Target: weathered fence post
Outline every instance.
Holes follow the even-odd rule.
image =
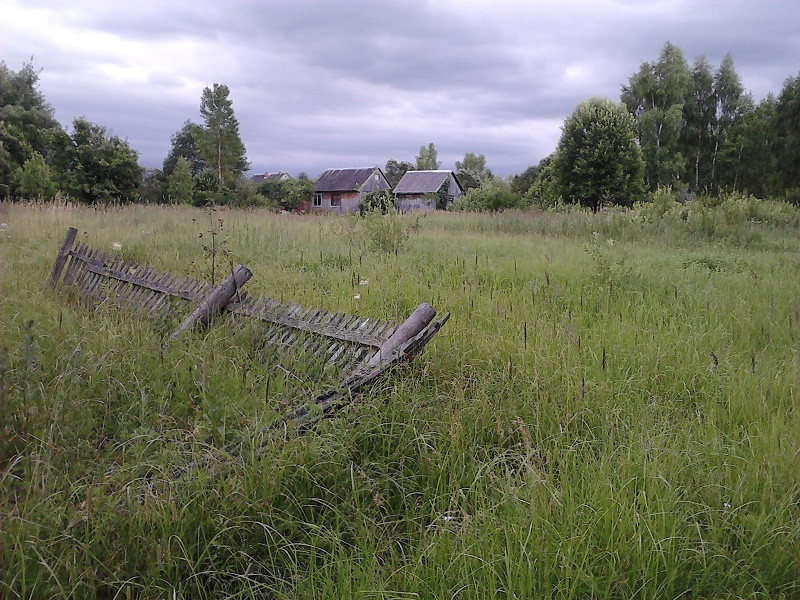
[[[421,303],[412,313],[395,331],[380,348],[370,359],[367,364],[370,367],[378,366],[381,362],[388,362],[391,358],[393,353],[396,349],[422,331],[432,320],[436,314],[436,310],[432,306],[427,303]]]
[[[61,248],[58,253],[53,269],[48,280],[48,287],[53,288],[57,285],[62,273],[63,269],[73,245],[77,234],[77,229],[73,227],[68,227],[64,241]]]
[[[210,292],[206,298],[196,308],[179,326],[169,337],[166,342],[167,343],[175,339],[184,331],[198,325],[203,326],[209,322],[214,313],[218,312],[226,306],[237,292],[252,276],[252,272],[243,265],[238,265],[226,279]]]

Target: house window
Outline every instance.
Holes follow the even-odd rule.
[[[331,207],[341,207],[341,194],[339,193],[332,193],[331,196]]]
[[[315,208],[321,206],[322,200],[322,194],[320,193],[314,193],[313,195],[312,204]]]

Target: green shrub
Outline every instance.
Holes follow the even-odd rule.
[[[395,210],[389,209],[385,212],[378,208],[373,208],[360,215],[349,215],[337,222],[336,228],[349,245],[363,251],[373,251],[389,253],[398,252],[403,246],[408,238],[408,232],[401,217]]]
[[[363,216],[372,211],[377,211],[382,214],[387,214],[391,212],[396,212],[397,207],[395,195],[390,190],[378,190],[380,191],[371,192],[363,196],[359,204],[359,213]]]
[[[450,204],[447,209],[457,211],[495,212],[524,206],[524,201],[519,195],[513,192],[507,183],[494,180],[491,180],[483,183],[480,187],[470,189],[463,195]]]

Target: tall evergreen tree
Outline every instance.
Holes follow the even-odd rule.
[[[228,86],[216,83],[210,88],[206,87],[202,94],[200,112],[205,124],[198,140],[200,150],[206,163],[214,170],[219,180],[232,187],[237,179],[248,167],[245,147],[239,135],[239,123],[235,116]]]
[[[172,171],[166,180],[166,196],[169,202],[181,204],[188,204],[192,202],[193,196],[193,183],[190,165],[186,158],[182,157],[178,158]]]

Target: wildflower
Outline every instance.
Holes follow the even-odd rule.
[[[111,246],[113,250],[118,251],[122,249],[122,244],[118,242],[112,242]]]

